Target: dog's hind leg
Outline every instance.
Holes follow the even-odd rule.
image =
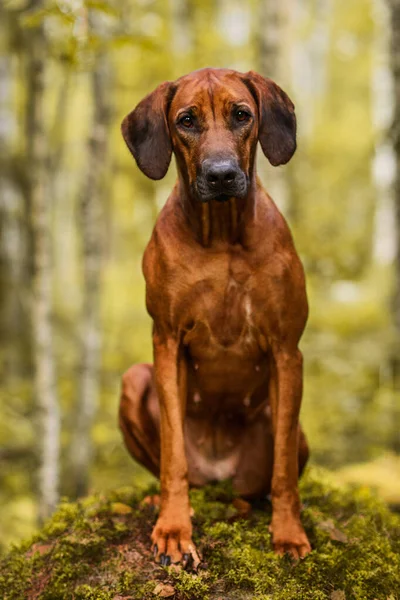
[[[153,366],[149,364],[137,364],[130,367],[123,376],[119,412],[119,423],[126,446],[133,458],[145,467],[158,478],[160,473],[160,460],[159,405],[153,375]]]

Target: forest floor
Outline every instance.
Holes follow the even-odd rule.
[[[272,516],[268,500],[250,509],[236,500],[229,485],[211,486],[191,492],[191,501],[194,511],[194,540],[203,556],[203,562],[196,573],[185,571],[178,566],[162,567],[154,563],[150,548],[150,535],[156,516],[154,507],[143,502],[144,494],[125,487],[106,496],[93,496],[76,503],[63,502],[58,511],[34,538],[12,549],[0,562],[0,598],[7,600],[141,600],[161,598],[176,600],[224,600],[228,599],[287,600],[400,600],[400,516],[392,513],[366,489],[333,486],[324,474],[310,469],[301,482],[302,518],[313,548],[312,553],[295,565],[289,557],[278,558],[272,551],[268,525]],[[156,493],[153,487],[146,493]]]

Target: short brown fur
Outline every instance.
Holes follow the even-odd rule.
[[[285,220],[256,177],[255,160],[257,141],[272,164],[283,164],[289,160],[296,148],[296,126],[293,103],[275,83],[254,73],[241,74],[230,70],[206,69],[163,84],[140,103],[121,125],[124,137],[142,172],[155,179],[165,176],[172,153],[177,157],[178,181],[159,216],[143,258],[147,309],[153,320],[154,365],[134,365],[124,376],[119,420],[128,449],[135,458],[161,479],[161,511],[151,537],[157,560],[165,564],[197,555],[193,545],[188,492],[189,485],[199,486],[213,480],[232,478],[236,490],[247,499],[271,493],[273,509],[271,528],[275,551],[302,558],[311,548],[300,520],[298,477],[308,458],[308,447],[299,423],[302,388],[302,357],[298,344],[306,323],[308,312],[303,269]],[[222,157],[236,166],[235,183],[221,183],[225,191],[235,184],[239,193],[222,202],[224,195],[204,201],[215,183],[201,175],[207,160],[213,165]]]

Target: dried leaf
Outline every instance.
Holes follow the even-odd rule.
[[[160,583],[154,588],[153,593],[155,595],[165,598],[171,597],[175,594],[175,590],[173,586],[169,584]]]
[[[345,592],[342,590],[334,590],[330,595],[330,600],[346,600]]]
[[[334,523],[330,518],[328,520],[320,522],[318,525],[319,528],[328,533],[331,540],[337,541],[343,543],[347,543],[348,539],[347,535],[336,527]]]
[[[40,555],[44,554],[50,550],[52,546],[53,545],[49,543],[45,544],[39,542],[34,544],[27,554],[28,557],[32,556],[35,552],[39,552]]]
[[[190,544],[189,545],[188,549],[192,559],[192,567],[193,571],[197,571],[198,568],[201,562],[201,558],[199,554],[194,545]]]

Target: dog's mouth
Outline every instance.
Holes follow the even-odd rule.
[[[204,203],[213,200],[221,203],[226,202],[231,198],[243,198],[246,196],[248,187],[248,178],[243,172],[240,177],[235,182],[232,186],[228,184],[219,186],[219,189],[211,188],[204,179],[203,177],[198,177],[193,186],[193,191],[195,196],[199,201]]]
[[[225,194],[226,193],[222,193],[218,195],[213,198],[218,202],[225,202],[229,200],[232,196],[233,195]]]

